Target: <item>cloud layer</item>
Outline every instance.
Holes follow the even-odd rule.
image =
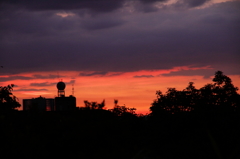
[[[74,10],[87,9],[94,12],[109,12],[122,8],[128,4],[135,4],[135,5],[140,3],[143,7],[147,5],[149,5],[146,7],[148,7],[157,3],[169,2],[171,0],[117,0],[41,0],[37,1],[27,0],[15,0],[17,1],[2,0],[1,3],[4,9],[4,7],[11,7],[20,8],[32,11],[36,11],[67,10]],[[209,1],[211,0],[178,0],[176,4],[184,4],[188,6],[189,7],[193,7],[200,6]]]
[[[168,4],[168,0],[142,0],[136,1],[120,0],[88,1],[84,0],[78,1],[44,1],[27,1],[3,1],[0,10],[0,48],[1,52],[0,57],[0,65],[4,66],[1,70],[0,74],[15,74],[25,72],[48,71],[91,71],[100,75],[104,75],[108,72],[128,72],[142,70],[147,70],[168,69],[179,66],[194,66],[198,67],[209,66],[227,73],[240,74],[239,70],[240,48],[239,44],[240,38],[240,9],[240,2],[236,1],[232,1],[214,4],[208,7],[197,9],[195,8],[211,1],[207,0],[180,0],[173,4]],[[91,73],[82,73],[81,76],[90,76]],[[8,79],[1,78],[1,82]],[[27,77],[15,77],[10,78],[25,78]]]

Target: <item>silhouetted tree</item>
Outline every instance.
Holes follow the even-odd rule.
[[[211,107],[211,109],[219,109],[232,110],[236,110],[239,105],[239,96],[237,92],[238,88],[236,87],[232,84],[232,80],[227,76],[222,73],[224,72],[218,71],[215,73],[215,77],[213,79],[214,84],[208,84],[204,86],[204,87],[200,89],[201,94],[201,98],[200,96],[202,102],[201,104],[208,108]]]
[[[97,105],[97,109],[103,109],[105,105],[105,98],[102,102]]]
[[[207,84],[203,87],[198,90],[195,87],[193,82],[189,82],[189,84],[183,91],[179,91],[174,88],[168,88],[167,92],[163,95],[161,91],[156,91],[157,98],[152,104],[150,108],[151,114],[154,115],[167,113],[174,114],[179,112],[192,111],[210,111],[218,109],[218,110],[223,110],[236,111],[239,106],[239,95],[237,92],[238,88],[233,86],[231,79],[220,71],[217,71],[213,80],[214,84]]]
[[[153,116],[164,114],[169,112],[168,107],[166,95],[165,95],[164,95],[160,90],[156,91],[157,100],[156,98],[151,105],[153,105],[150,107],[151,115],[155,115]]]
[[[86,110],[87,109],[92,109],[90,110],[99,109],[103,109],[105,106],[105,100],[104,100],[100,103],[94,102],[90,102],[86,100],[84,102]]]
[[[12,93],[14,85],[12,83],[11,85],[5,86],[0,86],[0,109],[3,110],[12,110],[21,106],[18,101],[18,100]]]
[[[195,87],[193,82],[189,82],[189,84],[182,92],[182,96],[181,96],[183,103],[182,101],[183,111],[191,111],[195,109],[199,100],[200,91],[197,89]]]
[[[109,109],[109,111],[110,111],[117,115],[118,116],[122,116],[126,114],[136,115],[135,110],[136,112],[136,108],[129,108],[124,105],[125,106],[119,106],[118,104],[118,100],[114,99],[114,108],[113,109]]]
[[[116,99],[114,99],[114,106],[117,106],[118,104],[118,100]]]
[[[158,111],[154,113],[160,114],[167,113],[173,114],[182,111],[184,108],[183,104],[184,102],[184,92],[182,91],[178,91],[174,88],[168,88],[168,91],[167,89],[166,94],[162,94],[161,90],[156,92],[157,98],[152,104],[151,108],[150,106],[150,111],[155,112],[153,111]]]

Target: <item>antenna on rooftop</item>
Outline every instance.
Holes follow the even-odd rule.
[[[60,72],[57,72],[57,77],[60,82],[59,73]]]
[[[72,96],[74,96],[74,84],[72,84]]]

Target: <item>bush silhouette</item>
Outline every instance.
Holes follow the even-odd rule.
[[[196,111],[200,112],[225,111],[237,111],[239,108],[239,95],[237,92],[238,88],[233,85],[231,79],[220,71],[217,71],[213,80],[214,83],[210,84],[206,84],[203,88],[197,89],[194,87],[193,82],[189,82],[189,84],[184,90],[180,91],[176,90],[176,88],[168,88],[167,92],[164,94],[160,91],[156,92],[157,97],[152,104],[151,108],[150,106],[151,115],[166,114],[175,114],[181,112],[185,112]]]
[[[5,111],[12,110],[21,106],[18,101],[18,100],[12,93],[14,85],[12,83],[11,85],[5,86],[0,86],[0,110]]]

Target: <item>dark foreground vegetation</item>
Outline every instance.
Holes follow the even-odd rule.
[[[240,123],[239,114],[235,113],[229,114],[193,114],[166,115],[156,118],[149,117],[123,116],[119,117],[105,110],[83,110],[78,112],[14,112],[6,114],[1,114],[0,124],[1,130],[0,134],[1,147],[0,152],[1,158],[46,158],[55,158],[59,157],[70,158],[81,158],[86,159],[90,158],[139,159],[148,158],[152,159],[181,158],[204,158],[235,159],[240,157]]]
[[[0,158],[27,158],[31,159],[54,158],[67,158],[88,159],[92,158],[115,159],[164,159],[173,158],[200,159],[204,158],[219,159],[236,159],[240,158],[240,124],[239,95],[235,86],[231,83],[231,79],[219,71],[215,73],[214,84],[209,84],[198,90],[194,88],[193,83],[190,83],[188,87],[182,91],[178,91],[175,89],[170,89],[164,94],[157,90],[157,98],[152,104],[149,115],[139,115],[135,114],[135,109],[122,106],[118,106],[116,101],[113,109],[109,110],[104,110],[104,100],[101,104],[85,101],[86,107],[75,111],[63,112],[40,112],[34,111],[30,112],[12,110],[19,105],[13,100],[5,101],[2,92],[0,104],[3,106],[0,113]],[[8,110],[9,102],[14,104]],[[10,93],[12,87],[9,87]]]

